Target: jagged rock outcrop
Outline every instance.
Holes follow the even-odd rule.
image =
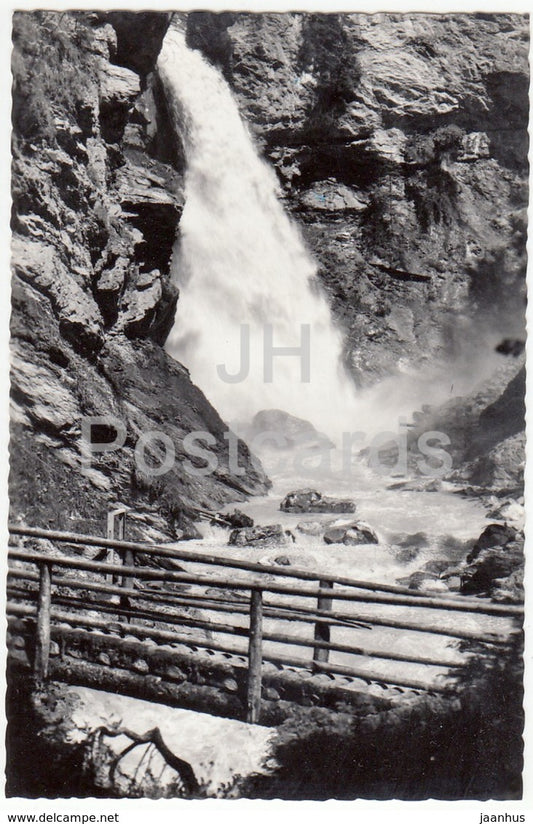
[[[164,534],[183,536],[186,516],[196,504],[208,509],[268,489],[267,479],[242,442],[238,446],[239,461],[245,475],[235,474],[228,464],[227,428],[199,390],[193,386],[186,370],[166,355],[162,348],[173,322],[179,292],[169,275],[171,254],[183,205],[182,170],[175,140],[170,139],[154,67],[170,15],[159,13],[62,13],[38,11],[14,14],[14,83],[12,391],[11,493],[12,515],[34,524],[101,532],[107,510],[118,503],[134,506],[129,530],[149,535],[148,523]],[[125,426],[125,445],[91,456],[91,465],[81,472],[82,421],[89,416],[112,416]],[[140,470],[134,452],[141,435],[156,431],[176,453],[172,471],[156,477]],[[216,469],[203,476],[186,471],[183,466],[205,467],[205,461],[188,453],[183,439],[193,431],[210,432]],[[156,436],[147,444],[143,455],[148,466],[159,464],[165,454]],[[117,434],[110,423],[94,431],[95,441],[113,440]]]
[[[504,489],[515,492],[523,488],[525,456],[525,375],[524,356],[519,356],[500,365],[488,379],[475,386],[470,394],[457,397],[445,404],[434,407],[428,406],[413,415],[414,422],[407,435],[407,444],[412,459],[416,455],[418,438],[426,432],[434,431],[444,434],[450,440],[446,447],[452,462],[452,471],[447,475],[448,479],[469,483],[481,489]],[[392,461],[396,460],[394,448],[391,453]],[[438,461],[433,464],[436,469],[439,465]]]

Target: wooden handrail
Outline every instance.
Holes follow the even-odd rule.
[[[201,608],[207,611],[248,614],[249,610],[246,601],[233,601],[213,596],[205,596],[200,593],[193,595],[185,593],[167,594],[132,588],[124,588],[117,585],[105,584],[95,581],[82,580],[56,575],[53,586],[87,590],[102,594],[127,596],[131,599],[175,606],[188,606]],[[313,610],[306,611],[303,607],[294,608],[287,604],[277,606],[266,603],[263,610],[264,616],[285,621],[307,623],[323,622],[336,626],[351,628],[371,629],[370,624],[362,622],[346,614],[342,618],[330,617],[330,613]],[[38,583],[40,575],[21,569],[8,569],[8,577]],[[484,636],[478,640],[490,640],[490,636]]]
[[[508,617],[523,617],[525,611],[521,605],[486,603],[481,601],[422,597],[382,593],[353,592],[345,590],[308,589],[272,583],[256,578],[243,579],[218,577],[140,567],[113,565],[77,558],[59,557],[37,552],[10,548],[9,555],[12,559],[38,563],[49,563],[53,565],[102,573],[114,573],[149,580],[159,580],[171,583],[191,583],[240,590],[249,590],[257,588],[273,593],[293,595],[317,599],[320,594],[333,599],[387,605],[408,606],[451,611],[467,612]]]
[[[440,624],[431,625],[378,616],[363,616],[337,611],[324,611],[299,605],[264,600],[264,616],[283,620],[307,623],[314,623],[322,619],[334,626],[342,626],[352,628],[372,629],[373,626],[383,626],[397,629],[438,635],[496,645],[507,645],[508,639],[493,633],[483,633],[456,627],[444,627]],[[240,612],[248,614],[248,607],[245,600],[235,601],[210,595],[179,593],[173,594],[140,589],[129,589],[124,593],[133,598],[164,603],[172,605],[197,607],[216,612]],[[80,580],[63,576],[55,576],[54,581],[55,586],[66,586],[74,589],[79,588],[103,593],[121,595],[124,591],[117,586],[102,584],[96,581]],[[8,576],[35,582],[39,582],[39,575],[20,569],[8,569]]]
[[[349,577],[311,571],[294,567],[286,568],[270,565],[265,565],[233,558],[176,549],[166,546],[127,541],[114,540],[75,533],[49,530],[10,524],[8,529],[11,534],[26,537],[41,538],[62,543],[106,548],[171,558],[177,560],[224,567],[259,573],[314,582],[320,580],[330,583],[378,592],[397,594],[412,595],[412,590],[405,586],[353,579]],[[449,602],[455,600],[450,597],[417,590],[417,597],[434,601],[440,598]],[[465,602],[469,599],[463,596],[455,599],[459,603]]]
[[[309,648],[326,654],[330,651],[350,654],[357,656],[440,667],[455,668],[463,664],[448,661],[436,657],[369,649],[357,645],[332,642],[324,638],[306,638],[274,632],[262,631],[262,641]],[[238,637],[248,637],[248,627],[226,624],[183,615],[177,616],[152,610],[127,608],[112,604],[99,602],[84,602],[80,599],[71,599],[64,597],[59,597],[54,600],[58,605],[96,610],[126,618],[136,617],[141,620],[152,620],[172,625],[185,626]],[[323,654],[313,659],[328,662],[328,656]]]

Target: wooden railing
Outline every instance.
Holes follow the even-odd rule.
[[[358,631],[380,626],[499,645],[509,643],[509,620],[500,633],[443,625],[442,611],[510,619],[522,625],[523,606],[497,604],[473,597],[445,596],[410,590],[405,587],[313,572],[301,568],[272,566],[163,545],[124,541],[125,512],[119,509],[108,516],[108,538],[11,525],[8,579],[8,616],[34,618],[36,628],[35,677],[42,681],[48,677],[52,623],[65,622],[86,629],[108,629],[110,620],[87,614],[91,610],[113,617],[121,632],[162,643],[177,643],[241,655],[244,650],[234,642],[240,637],[248,641],[247,721],[255,724],[259,718],[263,661],[405,687],[447,692],[448,686],[428,683],[402,674],[386,675],[368,668],[331,662],[329,653],[452,669],[463,664],[437,655],[411,654],[330,640],[332,627]],[[58,556],[23,546],[28,540],[45,539],[57,546],[95,548],[102,550],[94,560],[65,554]],[[264,623],[271,620],[314,625],[313,638],[267,630]],[[306,660],[272,650],[272,645],[311,648],[313,659]],[[248,626],[209,620],[205,612],[235,617],[249,615]],[[176,569],[163,569],[141,564],[142,557],[176,565]],[[180,633],[179,626],[217,634],[214,639]],[[358,604],[380,606],[380,614],[362,615],[355,610]],[[387,607],[409,607],[410,618],[387,615]],[[182,561],[202,566],[202,573],[190,573],[180,565]],[[145,589],[148,582],[159,582],[168,589],[156,592]],[[333,609],[334,601],[346,602],[353,610],[349,612]],[[178,612],[186,607],[204,610],[200,617]],[[77,597],[76,590],[93,593],[96,600]],[[75,577],[78,572],[93,573],[94,579]],[[172,589],[175,584],[188,585],[189,591]],[[230,642],[219,640],[219,636],[230,636]],[[313,603],[310,607],[300,602],[304,599]]]

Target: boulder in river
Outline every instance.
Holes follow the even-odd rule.
[[[363,545],[364,544],[375,544],[379,543],[378,537],[372,528],[363,522],[357,521],[337,526],[333,526],[326,530],[324,537],[325,544]]]
[[[280,504],[280,510],[286,512],[304,513],[304,512],[341,514],[354,513],[356,509],[355,503],[349,499],[343,499],[324,496],[319,492],[315,490],[307,488],[289,492]]]
[[[408,587],[414,590],[441,591],[446,591],[447,587],[445,583],[439,579],[437,575],[425,569],[421,569],[404,578],[398,579],[397,583]]]
[[[279,523],[273,525],[257,526],[232,530],[229,539],[229,545],[236,546],[264,547],[265,546],[286,546],[291,542],[291,538]]]
[[[285,566],[290,566],[291,562],[289,558],[285,555],[279,555],[281,556],[277,556],[274,560],[275,565]]]
[[[523,596],[522,582],[524,558],[523,549],[521,542],[509,542],[503,552],[500,547],[489,547],[481,550],[474,560],[461,572],[461,586],[460,590],[462,594],[491,594],[493,589],[508,589],[510,593],[509,600],[521,600]]]
[[[402,533],[393,536],[391,540],[392,547],[391,548],[395,558],[401,563],[409,563],[417,557],[421,549],[428,546],[428,538],[425,532],[419,532],[414,534]]]
[[[316,537],[322,536],[326,529],[335,522],[331,520],[322,521],[314,520],[308,520],[306,521],[302,521],[297,524],[296,529],[303,534]]]
[[[497,546],[502,547],[511,541],[515,540],[517,532],[514,528],[505,524],[493,523],[486,527],[476,542],[476,546],[481,550]]]
[[[252,518],[238,509],[234,509],[231,513],[218,513],[217,518],[224,521],[228,526],[237,529],[252,527],[254,526],[254,522]]]

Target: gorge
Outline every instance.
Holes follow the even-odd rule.
[[[521,359],[494,352],[502,338],[523,338],[527,78],[525,22],[513,15],[476,16],[176,14],[170,32],[168,15],[103,14],[64,16],[58,39],[53,17],[43,12],[15,17],[13,379],[12,505],[32,521],[45,517],[56,526],[94,524],[94,514],[115,500],[164,511],[157,525],[164,533],[194,505],[207,507],[267,489],[267,478],[251,465],[240,479],[223,470],[198,484],[170,473],[153,485],[134,471],[131,448],[142,429],[163,430],[177,446],[188,430],[214,433],[220,457],[225,449],[222,422],[190,382],[185,370],[164,353],[177,351],[226,421],[242,418],[237,385],[222,381],[212,372],[221,362],[234,374],[241,324],[250,324],[254,348],[260,324],[274,322],[273,345],[299,346],[301,322],[316,324],[310,340],[318,381],[290,389],[299,358],[277,357],[273,369],[288,372],[275,384],[265,384],[257,367],[240,395],[254,398],[251,413],[274,407],[311,419],[313,405],[321,416],[337,419],[353,393],[338,371],[350,371],[359,387],[357,426],[389,429],[392,418],[431,406],[431,429],[452,429],[457,471],[468,461],[474,475],[488,461],[512,487],[520,441],[520,379],[511,403],[517,414],[494,418],[495,436],[463,446],[459,420],[473,427],[520,370]],[[129,429],[121,454],[100,455],[89,482],[77,473],[81,415],[117,414]],[[154,70],[166,34],[169,47],[180,37],[181,107],[194,106],[189,151],[175,130],[176,89],[165,101],[165,49],[161,58],[163,85]],[[76,508],[61,505],[64,477]],[[201,83],[214,89],[210,97],[194,93]],[[224,137],[213,132],[216,118],[225,127]],[[256,152],[277,170],[277,182]],[[155,418],[149,396],[161,399]],[[246,445],[239,444],[244,466],[248,461]],[[320,286],[310,291],[307,279],[318,279]]]
[[[126,509],[128,539],[185,545],[195,551],[339,573],[436,592],[465,591],[507,603],[522,601],[527,186],[528,20],[514,14],[288,14],[34,11],[14,15],[10,505],[11,522],[103,536],[109,510]],[[520,792],[520,714],[510,700],[511,737],[496,755],[478,739],[464,763],[484,757],[493,783],[481,776],[474,792],[517,798]],[[291,450],[295,442],[310,459],[335,450],[340,432],[382,437],[383,472],[371,472],[361,443],[343,476],[322,463],[310,472]],[[303,494],[349,504],[342,527],[317,505],[311,522],[279,509],[282,499]],[[420,444],[427,432],[444,433],[451,464],[443,475],[420,472]],[[416,706],[429,731],[427,755],[431,767],[441,710],[429,701]],[[256,450],[254,436],[272,427],[289,449]],[[215,469],[203,473],[204,458],[187,445],[195,432],[207,438]],[[89,419],[95,444],[88,471],[81,471],[84,423]],[[334,759],[345,721],[340,713],[324,744]],[[435,784],[444,794],[464,791],[443,780],[437,761]],[[104,449],[116,439],[112,420],[122,422],[125,438],[119,448]],[[508,689],[511,669],[501,665],[493,684]],[[156,473],[170,446],[176,459],[168,472]],[[490,739],[491,722],[482,711],[473,717]],[[250,343],[247,376],[238,377],[241,356]],[[508,771],[493,777],[502,751],[509,757]],[[393,737],[396,719],[384,714],[379,722]],[[274,547],[261,542],[261,527],[280,540]],[[55,552],[50,541],[34,539],[32,549]],[[157,434],[146,441],[140,467],[136,447],[146,433]],[[398,462],[395,434],[406,451],[404,468]],[[235,541],[228,538],[226,518],[237,520]],[[320,744],[310,751],[320,772]],[[260,534],[247,543],[254,520]],[[378,793],[392,791],[386,775]],[[301,380],[307,359],[312,380]],[[494,710],[494,694],[482,698]],[[402,644],[418,643],[406,632]]]

